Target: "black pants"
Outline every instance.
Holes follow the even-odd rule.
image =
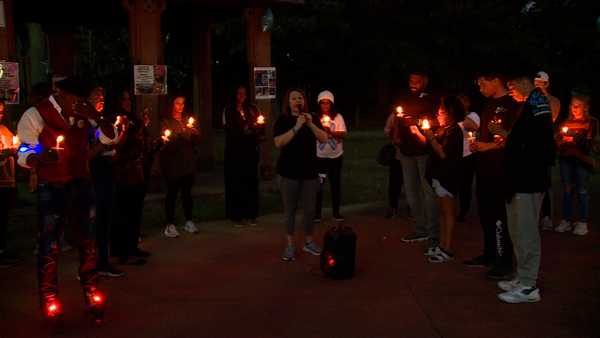
[[[139,185],[117,185],[116,192],[116,216],[113,223],[111,236],[112,248],[112,254],[126,260],[129,255],[135,252],[138,248],[138,241],[140,233],[144,203],[145,186],[141,184]]]
[[[193,202],[191,192],[194,182],[195,175],[193,174],[194,173],[174,178],[167,178],[166,185],[167,183],[167,192],[165,202],[165,209],[168,224],[175,224],[175,207],[178,193],[181,191],[185,220],[192,220],[192,214]]]
[[[398,205],[402,187],[403,183],[403,177],[402,168],[400,160],[393,159],[389,167],[388,192],[388,203],[389,207],[394,209],[398,208]]]
[[[115,205],[115,189],[114,176],[111,174],[105,173],[105,175],[99,175],[94,178],[95,205],[96,211],[95,225],[96,227],[96,236],[98,248],[98,266],[106,266],[109,262],[109,250],[111,235],[111,229],[113,222],[113,212]]]
[[[475,172],[475,167],[476,163],[474,154],[461,159],[460,164],[461,172],[459,192],[458,193],[460,202],[459,209],[459,215],[465,217],[468,213],[470,209],[472,197],[473,189],[473,180]]]
[[[258,153],[254,156],[244,161],[226,155],[224,172],[225,176],[225,192],[226,214],[227,218],[235,222],[240,221],[245,219],[249,220],[256,219],[258,215],[259,199],[258,159]]]
[[[0,188],[0,250],[5,250],[7,245],[7,237],[8,215],[9,209],[13,206],[16,198],[16,188]]]
[[[343,161],[343,156],[334,159],[324,158],[319,158],[318,163],[320,179],[320,185],[317,194],[315,214],[316,219],[321,217],[323,192],[325,179],[328,179],[330,184],[330,190],[332,201],[332,210],[334,217],[340,215],[341,195],[341,173]],[[325,177],[320,176],[325,174]]]
[[[506,205],[503,182],[503,178],[491,177],[482,177],[478,175],[477,178],[476,193],[481,226],[482,226],[484,238],[484,256],[488,262],[492,263],[505,268],[512,268],[513,248],[508,230],[507,223]]]
[[[58,294],[57,261],[57,255],[59,251],[59,236],[66,222],[67,216],[71,209],[70,225],[75,227],[74,232],[78,238],[80,264],[79,269],[80,282],[85,291],[95,288],[97,284],[95,237],[95,230],[89,218],[91,185],[87,180],[76,180],[68,184],[40,184],[38,188],[38,213],[39,235],[38,266],[38,287],[40,299],[42,306]]]

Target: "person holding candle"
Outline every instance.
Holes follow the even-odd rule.
[[[497,295],[501,301],[509,303],[526,303],[541,301],[540,291],[537,285],[541,256],[541,242],[538,224],[543,197],[550,184],[549,169],[555,162],[556,150],[550,104],[544,93],[533,85],[533,76],[529,76],[527,71],[523,71],[510,78],[508,84],[511,96],[518,102],[523,102],[523,107],[510,132],[499,127],[494,131],[506,139],[505,156],[506,183],[504,187],[509,230],[514,247],[516,262],[516,275],[511,279],[498,282],[498,286],[503,292]]]
[[[476,136],[480,127],[480,118],[478,114],[470,110],[471,104],[470,98],[464,94],[458,95],[458,97],[464,105],[467,115],[463,121],[459,122],[459,125],[462,129],[464,138],[463,153],[463,157],[460,168],[461,175],[460,186],[458,195],[459,199],[458,217],[457,218],[458,222],[464,222],[470,209],[473,192],[473,182],[475,173],[476,161],[476,157],[470,149],[470,145],[476,140]]]
[[[435,120],[436,100],[425,91],[428,83],[428,76],[422,72],[412,72],[409,76],[409,93],[395,103],[394,107],[401,106],[403,110],[403,116],[396,119],[396,125],[393,138],[395,144],[399,147],[404,186],[407,200],[412,215],[415,219],[415,230],[401,239],[405,244],[430,240],[429,246],[431,250],[438,245],[439,237],[439,214],[434,192],[426,181],[425,172],[429,159],[428,146],[415,132],[420,121],[427,120],[431,125]]]
[[[258,169],[259,159],[259,146],[264,134],[264,115],[259,122],[260,115],[255,105],[249,101],[246,86],[238,86],[235,95],[235,103],[227,106],[223,112],[223,124],[226,136],[224,163],[226,214],[236,227],[241,227],[247,224],[256,226],[256,219],[258,215],[259,189]]]
[[[465,111],[462,102],[456,96],[447,96],[443,101],[438,111],[437,117],[440,127],[435,134],[429,127],[421,128],[420,132],[424,135],[433,152],[427,171],[427,178],[439,201],[441,226],[440,237],[440,243],[428,253],[428,260],[433,263],[443,263],[454,259],[452,247],[453,232],[456,222],[456,211],[457,207],[456,198],[459,190],[460,174],[460,166],[463,155],[464,138],[462,129],[457,123],[465,118]]]
[[[198,233],[198,229],[192,219],[193,201],[191,193],[195,178],[196,168],[196,162],[195,147],[199,141],[199,133],[197,127],[187,127],[189,116],[185,112],[186,98],[182,95],[174,95],[170,102],[168,116],[164,119],[161,130],[168,130],[170,135],[163,139],[164,143],[159,155],[159,162],[162,174],[166,180],[167,191],[165,205],[167,224],[164,231],[165,237],[174,238],[179,236],[175,223],[175,205],[177,196],[181,190],[185,221],[184,230],[190,233]]]
[[[317,100],[319,107],[322,125],[328,136],[327,140],[323,142],[317,140],[316,147],[318,162],[320,182],[317,198],[315,216],[315,221],[319,222],[321,218],[323,187],[325,178],[329,178],[332,203],[332,211],[333,217],[336,222],[340,222],[344,221],[344,217],[340,214],[341,194],[341,174],[343,159],[343,139],[346,137],[347,131],[343,116],[335,109],[334,95],[330,91],[326,90],[319,93]]]
[[[549,75],[543,71],[538,71],[534,80],[534,85],[542,91],[549,101],[552,112],[552,117],[553,123],[556,123],[560,114],[561,106],[560,100],[549,93],[550,82]],[[542,206],[542,212],[541,219],[542,229],[550,231],[555,229],[552,222],[553,207],[552,200],[552,190],[551,187],[544,196],[544,200]]]
[[[116,91],[108,95],[110,112],[105,111],[105,93],[103,87],[96,87],[87,99],[100,115],[93,130],[92,143],[90,154],[90,168],[95,194],[94,204],[96,233],[98,252],[97,270],[100,275],[106,277],[121,277],[126,274],[110,262],[109,250],[111,245],[111,234],[114,230],[115,184],[115,165],[114,161],[116,153],[115,149],[122,136],[122,127],[116,123],[116,117],[122,115],[121,103],[128,92],[124,91]]]
[[[15,160],[16,148],[19,144],[13,144],[13,138],[15,137],[4,123],[5,111],[5,104],[4,100],[0,99],[0,190],[0,267],[10,267],[20,262],[20,259],[7,251],[7,229],[9,212],[16,200]]]
[[[504,157],[504,137],[493,131],[500,128],[506,131],[510,130],[520,111],[520,105],[508,95],[504,80],[505,76],[500,72],[492,68],[483,70],[477,78],[479,90],[485,99],[481,114],[481,127],[477,140],[471,144],[471,149],[476,155],[476,194],[480,223],[483,230],[483,254],[464,262],[467,266],[489,268],[485,277],[492,279],[504,279],[512,273],[513,267],[513,251],[507,225],[505,201],[502,193],[505,189],[507,177],[503,169]]]
[[[560,126],[557,138],[559,149],[559,162],[561,181],[563,188],[563,196],[562,221],[554,230],[561,233],[571,231],[576,235],[584,236],[588,233],[589,200],[588,193],[589,179],[594,169],[598,166],[591,154],[597,146],[598,129],[599,127],[598,120],[589,114],[590,104],[590,98],[586,95],[574,92],[572,96],[569,108],[569,116]],[[579,213],[579,218],[577,222],[573,222],[573,206],[575,193],[578,197]]]
[[[303,91],[299,89],[291,89],[286,92],[282,102],[282,112],[275,123],[274,128],[274,142],[276,147],[280,149],[277,165],[277,173],[281,177],[280,186],[283,201],[286,226],[286,240],[287,244],[281,257],[285,261],[293,261],[295,257],[294,235],[295,231],[295,214],[301,199],[304,213],[303,218],[305,237],[305,244],[302,250],[313,255],[321,255],[321,249],[313,239],[315,209],[317,191],[319,186],[317,168],[317,158],[315,148],[315,144],[317,140],[324,142],[328,139],[328,135],[322,128],[320,119],[308,113],[306,102],[306,97]]]
[[[403,174],[400,158],[400,151],[397,145],[393,144],[393,137],[395,134],[395,129],[397,125],[397,119],[402,118],[403,116],[403,109],[401,106],[397,106],[387,118],[384,128],[384,134],[392,143],[395,150],[394,157],[390,162],[388,173],[388,186],[387,190],[388,196],[388,207],[385,212],[384,217],[386,218],[399,217],[399,206],[398,206],[403,183]]]
[[[38,287],[41,307],[45,318],[53,324],[62,323],[62,311],[58,297],[57,254],[58,240],[68,212],[68,206],[81,207],[80,202],[74,199],[82,197],[81,190],[73,186],[74,177],[82,177],[80,170],[85,170],[85,166],[77,167],[75,161],[87,163],[87,153],[84,157],[78,152],[88,140],[85,132],[85,121],[97,119],[97,114],[84,102],[90,91],[89,87],[85,81],[72,77],[56,82],[57,89],[55,93],[24,112],[18,124],[18,136],[23,143],[19,150],[18,164],[26,168],[36,168],[38,176],[38,210],[39,214],[38,267]],[[97,319],[101,318],[105,304],[105,297],[97,290],[96,253],[95,238],[89,218],[89,208],[82,208],[75,213],[77,220],[71,224],[78,226],[80,263],[79,270],[80,282],[83,288],[86,310]],[[58,136],[64,136],[63,143],[56,146]],[[80,121],[85,120],[82,127]]]

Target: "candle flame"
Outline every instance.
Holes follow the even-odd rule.
[[[189,117],[187,125],[190,128],[192,128],[195,122],[195,119],[193,117]]]
[[[471,138],[474,136],[473,132],[469,131],[468,133],[468,137]]]
[[[16,146],[20,143],[20,141],[18,137],[19,136],[13,136],[12,139],[13,145]]]
[[[58,144],[64,141],[64,137],[63,135],[59,135],[56,139],[57,144]]]
[[[265,123],[265,119],[263,115],[259,115],[257,119],[257,124],[263,124]]]
[[[169,137],[171,135],[171,131],[168,129],[167,128],[164,132],[164,136],[167,137]]]
[[[567,126],[563,126],[565,127],[562,127],[562,132],[566,134],[568,132],[569,128]]]
[[[422,122],[421,128],[424,130],[426,130],[430,129],[430,124],[428,120],[426,119],[425,118]]]
[[[395,115],[398,117],[403,117],[404,113],[403,115],[403,110],[402,106],[397,106],[396,109],[397,114]]]

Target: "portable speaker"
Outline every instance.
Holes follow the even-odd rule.
[[[321,269],[326,277],[337,279],[348,279],[354,277],[356,253],[356,244],[357,236],[351,227],[343,225],[339,225],[330,228],[324,235],[324,245],[320,261]]]

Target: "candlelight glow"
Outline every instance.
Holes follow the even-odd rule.
[[[189,117],[187,125],[188,128],[193,128],[195,121],[196,120],[192,117]]]
[[[422,121],[421,128],[424,130],[429,130],[431,128],[430,123],[427,119],[425,119]]]
[[[171,136],[171,131],[168,129],[166,129],[161,137],[165,142],[168,142],[169,140],[170,134]]]
[[[327,115],[325,115],[321,118],[321,122],[324,127],[329,127],[330,122],[331,120],[329,116]]]
[[[565,127],[562,127],[562,132],[566,134],[568,132],[569,128],[567,126],[563,126]]]
[[[263,115],[262,114],[258,116],[257,120],[257,124],[261,124],[261,125],[265,123],[265,119]]]
[[[396,116],[399,117],[403,117],[404,113],[403,115],[403,110],[402,106],[398,106],[397,108],[396,106]]]
[[[475,137],[474,136],[473,132],[469,131],[468,133],[468,137],[471,138]]]
[[[122,120],[121,116],[117,116],[114,125],[116,128],[120,123],[121,125]]]
[[[13,135],[12,140],[13,147],[17,148],[19,146],[20,142],[19,138],[17,137],[19,136],[14,136]]]
[[[60,142],[61,144],[64,140],[66,138],[62,135],[59,135],[56,139],[56,145],[55,149],[61,149],[60,146]]]

